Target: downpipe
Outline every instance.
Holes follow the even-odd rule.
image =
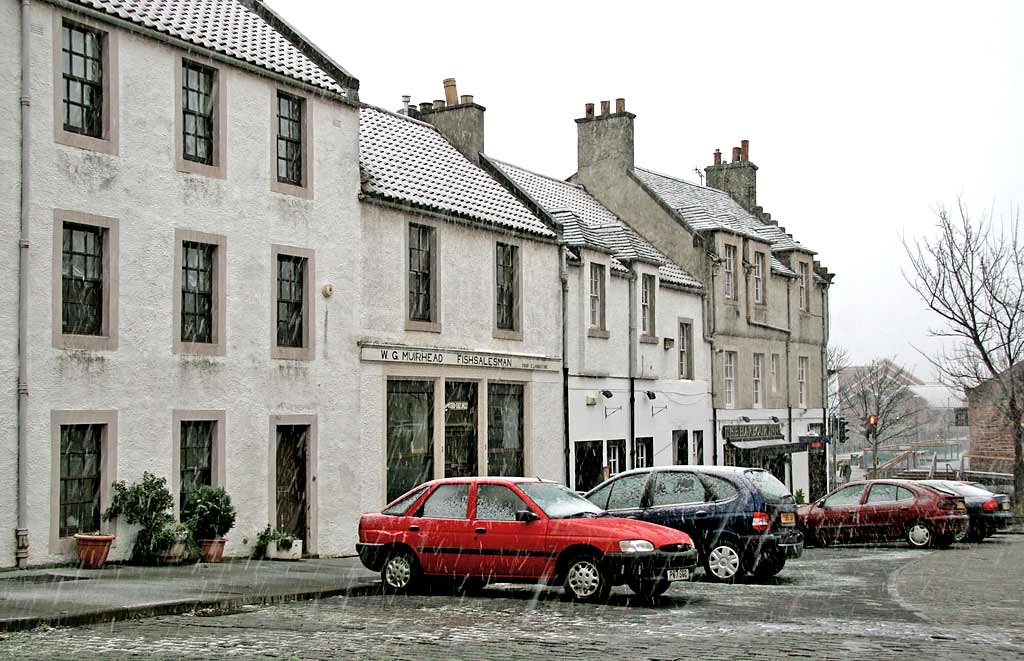
[[[629,267],[628,290],[628,336],[629,345],[628,354],[629,366],[628,370],[629,378],[629,430],[630,468],[636,468],[635,423],[635,386],[638,337],[637,339],[636,291],[637,275],[634,264],[630,263]]]
[[[17,497],[16,564],[19,569],[26,569],[29,549],[28,510],[28,449],[27,428],[28,386],[28,315],[29,233],[31,193],[30,180],[31,146],[30,115],[31,104],[30,31],[30,0],[21,0],[20,52],[21,62],[21,95],[20,206],[18,336],[17,464],[18,468]]]
[[[568,340],[567,319],[568,293],[569,287],[567,265],[567,247],[564,242],[560,242],[559,257],[559,275],[561,286],[561,304],[562,378],[563,418],[564,468],[565,484],[572,490],[571,477],[571,446],[569,410],[569,392],[568,381],[569,377],[568,354]]]

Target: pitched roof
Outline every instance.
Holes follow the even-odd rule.
[[[367,195],[408,204],[428,210],[454,214],[474,221],[529,233],[547,238],[555,238],[555,233],[519,200],[479,166],[460,153],[431,124],[367,105],[360,110],[360,166],[364,177],[363,192]]]
[[[351,96],[350,90],[358,89],[358,82],[265,6],[258,2],[250,2],[252,10],[239,0],[70,0],[76,4],[174,37],[340,95]]]
[[[702,289],[702,283],[673,262],[653,245],[638,234],[579,185],[545,176],[493,158],[487,159],[509,178],[515,185],[563,225],[563,239],[572,246],[589,248],[612,253],[612,270],[625,272],[624,261],[641,261],[657,265],[659,269],[659,278],[666,283],[693,289]]]
[[[785,232],[774,222],[762,220],[745,209],[726,192],[705,186],[695,184],[636,166],[633,171],[636,178],[683,218],[689,226],[698,231],[713,230],[722,230],[769,243],[773,251],[798,250],[810,251]]]

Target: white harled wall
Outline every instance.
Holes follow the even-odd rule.
[[[226,411],[226,487],[239,511],[238,523],[228,535],[227,555],[248,555],[257,531],[268,523],[269,417],[275,414],[318,415],[319,437],[317,464],[319,553],[327,556],[352,544],[360,505],[361,466],[338,458],[359,456],[358,371],[354,332],[361,287],[357,108],[304,93],[315,131],[315,199],[307,200],[270,192],[271,108],[276,82],[218,62],[227,83],[227,177],[222,180],[178,173],[174,166],[175,72],[181,51],[135,33],[119,33],[120,151],[114,157],[55,144],[53,126],[53,6],[32,3],[33,187],[31,243],[29,370],[30,564],[67,561],[49,549],[51,485],[50,412],[59,409],[114,409],[118,411],[118,479],[136,481],[145,470],[171,478],[173,409],[222,409]],[[119,347],[113,351],[66,351],[52,347],[51,261],[55,207],[117,218],[120,224]],[[185,356],[172,354],[174,237],[176,227],[227,235],[227,349],[224,357]],[[0,199],[3,287],[0,291],[0,373],[6,386],[0,393],[0,429],[11,460],[0,463],[0,566],[14,564],[15,466],[17,219],[15,177]],[[270,347],[273,318],[271,243],[315,249],[315,360],[309,361],[272,360]],[[15,174],[18,164],[18,36],[17,3],[0,3],[0,60],[12,65],[0,68],[0,87],[6,94],[0,115],[0,169]],[[134,535],[122,524],[110,558],[125,559]],[[327,282],[335,287],[328,299],[319,293]]]

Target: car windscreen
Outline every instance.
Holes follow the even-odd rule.
[[[794,498],[787,487],[770,473],[764,470],[748,470],[744,472],[754,485],[761,493],[768,503],[777,504],[791,504],[795,502]]]
[[[526,494],[551,518],[562,518],[603,514],[603,510],[578,494],[559,484],[543,482],[524,482],[516,485]]]

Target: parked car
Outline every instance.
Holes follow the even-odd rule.
[[[992,536],[996,531],[1008,526],[1012,519],[1012,515],[1009,497],[1003,494],[996,494],[982,486],[965,482],[944,480],[926,480],[921,483],[940,491],[944,491],[964,497],[969,517],[969,526],[963,537],[970,541],[981,541],[986,537]]]
[[[365,567],[380,572],[387,590],[410,590],[424,576],[511,581],[545,581],[563,585],[568,597],[581,601],[605,600],[614,585],[626,583],[638,594],[652,598],[664,592],[672,581],[688,580],[697,563],[697,553],[688,534],[652,524],[607,516],[600,508],[560,484],[537,479],[488,477],[484,478],[454,478],[431,481],[398,498],[380,512],[365,514],[360,518],[358,552]]]
[[[694,540],[707,578],[717,582],[730,582],[748,572],[762,578],[775,575],[782,570],[788,557],[800,557],[803,549],[803,538],[796,525],[797,506],[787,487],[766,470],[732,467],[668,466],[638,469],[621,473],[591,490],[585,496],[594,504],[614,515],[672,527],[687,533]]]
[[[943,547],[949,546],[957,536],[968,529],[968,517],[964,497],[945,490],[941,491],[918,482],[903,480],[867,480],[847,484],[812,503],[801,507],[799,512],[800,524],[809,542],[821,546],[839,542],[888,541],[904,539],[914,548]]]

